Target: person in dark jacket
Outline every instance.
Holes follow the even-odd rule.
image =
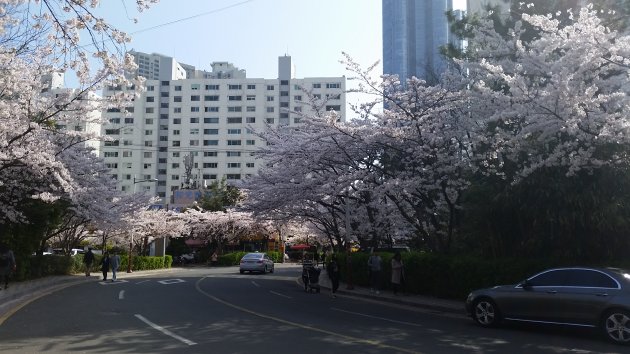
[[[332,254],[330,261],[326,267],[327,273],[331,281],[331,288],[332,292],[331,297],[336,299],[336,293],[339,286],[340,271],[338,261],[337,263],[336,255]]]
[[[101,269],[103,276],[103,281],[106,281],[107,279],[107,274],[109,270],[110,261],[109,256],[110,255],[106,252],[105,252],[101,261]]]
[[[92,248],[90,247],[83,257],[83,261],[85,265],[85,271],[86,277],[89,277],[93,262],[94,262],[94,255],[92,251]]]
[[[0,242],[0,282],[3,281],[4,283],[4,289],[8,289],[9,278],[12,272],[16,271],[16,263],[15,258],[13,253],[6,244]]]

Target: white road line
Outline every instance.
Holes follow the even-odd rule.
[[[290,299],[292,299],[292,297],[286,295],[273,291],[270,290],[270,293],[283,297]]]
[[[251,281],[251,283],[257,287],[260,287],[260,285],[254,281]]]
[[[152,280],[144,280],[142,281],[141,281],[135,284],[139,284],[151,281]]]
[[[166,335],[167,335],[184,343],[190,346],[194,345],[198,344],[173,333],[166,329],[158,325],[153,323],[141,315],[139,314],[135,314],[135,318],[136,317],[150,326]]]
[[[125,299],[124,298],[124,296],[125,290],[121,290],[119,293],[119,297],[118,295],[119,300]]]
[[[359,316],[361,316],[375,319],[382,320],[394,323],[420,327],[425,327],[422,325],[417,323],[413,323],[409,322],[395,320],[366,314],[355,312],[344,310],[337,308],[332,307],[331,309],[335,311],[342,312]]]

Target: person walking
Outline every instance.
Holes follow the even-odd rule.
[[[373,252],[371,256],[369,257],[368,262],[368,267],[370,274],[369,273],[370,280],[371,292],[376,292],[374,293],[379,294],[380,286],[380,282],[382,267],[382,260],[377,252]]]
[[[9,280],[10,274],[16,270],[16,263],[15,258],[13,253],[5,243],[0,243],[0,282],[4,282],[4,289],[8,289]]]
[[[107,274],[109,270],[110,262],[109,254],[106,251],[103,255],[103,257],[101,260],[101,269],[103,276],[103,281],[106,281],[107,279]]]
[[[85,271],[86,277],[89,277],[94,259],[94,255],[91,247],[89,247],[83,258],[83,262],[85,265]]]
[[[211,266],[216,267],[218,264],[218,256],[216,250],[211,256]]]
[[[400,252],[396,252],[394,256],[391,261],[391,281],[394,295],[398,295],[398,290],[399,292],[401,286],[404,282],[404,267],[402,259]]]
[[[118,268],[120,265],[120,258],[117,254],[116,251],[112,251],[112,254],[109,259],[110,264],[112,272],[112,282],[116,281],[117,279],[117,274]]]
[[[336,298],[336,293],[339,286],[340,271],[338,263],[335,255],[333,254],[331,257],[330,261],[326,267],[327,273],[331,281],[331,286],[332,284],[331,291],[332,291],[331,296],[332,298]]]

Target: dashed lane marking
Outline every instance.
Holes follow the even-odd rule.
[[[121,290],[119,293],[118,299],[121,300],[125,299],[124,298],[125,290]]]
[[[283,297],[290,299],[292,299],[292,297],[286,295],[273,291],[270,290],[270,293]]]
[[[335,311],[351,314],[364,317],[376,319],[390,322],[395,323],[406,325],[421,327],[425,327],[423,325],[416,323],[402,321],[376,316],[361,313],[349,311],[337,308],[332,307],[331,309]]]
[[[150,321],[141,315],[139,314],[135,314],[135,317],[139,319],[147,324],[153,328],[161,332],[166,335],[178,340],[190,346],[194,345],[198,344],[197,343],[182,337],[156,324]]]

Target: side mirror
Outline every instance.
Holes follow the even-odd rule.
[[[525,280],[519,284],[524,289],[528,290],[531,289],[532,285],[532,284],[529,280]]]

